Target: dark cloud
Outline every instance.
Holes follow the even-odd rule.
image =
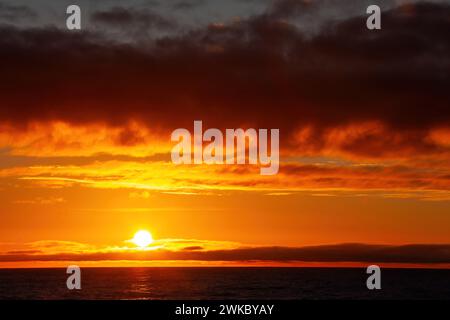
[[[438,263],[450,263],[450,244],[415,244],[399,246],[359,244],[341,244],[339,245],[331,245],[304,247],[263,247],[222,250],[200,251],[196,250],[166,251],[162,250],[141,252],[115,252],[105,253],[99,252],[71,254],[72,253],[49,254],[6,254],[0,255],[0,262],[35,261],[91,261],[114,260],[190,260],[213,261],[273,261],[333,262],[356,262],[379,263],[423,263],[427,264]]]
[[[22,19],[35,19],[37,16],[36,12],[30,8],[26,6],[18,5],[11,5],[3,3],[0,2],[0,21],[3,20],[10,22],[15,22]]]
[[[64,32],[53,29],[20,30],[9,27],[0,28],[0,65],[2,72],[0,83],[0,122],[9,122],[17,126],[33,121],[61,120],[73,123],[106,122],[112,125],[120,125],[133,118],[143,121],[150,127],[170,131],[181,126],[191,128],[193,119],[201,119],[207,127],[226,127],[249,126],[268,128],[280,128],[284,141],[295,141],[292,136],[298,128],[310,126],[312,131],[309,142],[319,150],[324,147],[329,129],[353,123],[380,122],[384,130],[365,131],[340,146],[346,152],[374,156],[381,152],[440,153],[449,149],[428,139],[430,129],[450,126],[450,97],[448,89],[450,71],[449,4],[421,3],[384,12],[382,31],[368,31],[365,26],[365,15],[327,25],[315,37],[308,37],[294,25],[265,14],[223,25],[219,24],[150,42],[129,44],[116,43],[97,34]],[[108,24],[125,23],[148,23],[163,26],[171,23],[147,14],[117,9],[94,15],[97,20]],[[135,140],[131,133],[123,135],[122,143],[129,144]]]
[[[172,8],[176,10],[191,10],[200,6],[204,5],[207,2],[204,0],[182,0],[180,1],[176,1],[176,2],[172,4]]]
[[[317,19],[324,20],[321,22],[326,22],[326,20],[336,20],[345,19],[354,16],[358,16],[366,12],[367,7],[371,5],[378,5],[382,11],[389,10],[399,5],[401,1],[395,0],[360,0],[356,1],[328,0],[273,0],[266,13],[273,18],[283,19],[290,18],[299,18],[304,19],[309,16],[313,16]],[[404,1],[406,5],[410,4],[413,6],[422,0],[409,0],[408,4]],[[252,1],[250,0],[240,0],[243,1]]]
[[[186,251],[196,251],[205,249],[201,246],[187,246],[189,247],[184,247],[183,250]]]
[[[275,18],[284,18],[288,17],[297,16],[315,9],[320,6],[320,5],[324,1],[293,0],[280,0],[274,1],[268,13]]]
[[[142,33],[155,29],[160,30],[171,30],[177,27],[176,21],[166,18],[155,12],[148,9],[138,9],[119,7],[114,7],[105,11],[100,11],[94,12],[91,16],[92,22],[104,24],[107,28],[116,28],[120,29],[129,28],[133,29]]]

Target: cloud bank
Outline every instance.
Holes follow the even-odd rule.
[[[353,262],[376,263],[406,263],[429,264],[450,264],[450,244],[427,244],[391,245],[347,244],[300,247],[240,247],[228,249],[217,249],[207,250],[202,246],[192,246],[187,243],[185,247],[181,247],[177,250],[160,249],[143,251],[122,249],[103,251],[90,250],[84,244],[70,244],[69,248],[66,244],[56,243],[52,246],[50,242],[45,248],[4,253],[0,255],[0,262],[49,261],[78,261],[135,260],[150,261],[155,260],[188,261],[238,261],[242,262],[250,261],[297,262]],[[54,245],[61,250],[61,246],[66,247],[66,252],[60,250],[56,253],[48,254],[47,250],[54,250]]]

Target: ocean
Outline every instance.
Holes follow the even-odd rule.
[[[65,283],[68,276],[65,269],[0,269],[0,299],[60,300],[65,299],[107,300],[128,299],[187,300],[265,299],[270,300],[317,299],[450,299],[450,270],[420,269],[383,269],[381,277],[382,290],[368,290],[366,286],[367,274],[363,268],[267,268],[263,267],[229,268],[213,268],[171,267],[169,268],[83,268],[81,272],[81,290],[68,290]]]

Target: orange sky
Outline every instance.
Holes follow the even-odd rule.
[[[399,246],[407,244],[450,244],[449,192],[445,188],[414,186],[415,171],[430,180],[430,184],[439,185],[438,175],[422,166],[420,159],[379,160],[325,155],[295,157],[294,152],[283,149],[279,175],[261,176],[257,167],[249,165],[173,165],[170,160],[171,137],[152,135],[150,130],[136,125],[134,130],[144,137],[139,144],[124,147],[114,142],[114,133],[121,130],[104,127],[75,127],[62,123],[44,123],[31,127],[27,133],[7,136],[4,130],[2,143],[9,151],[1,155],[2,166],[0,170],[2,214],[0,249],[3,253],[2,267],[21,266],[58,266],[62,255],[130,251],[134,246],[124,242],[140,229],[149,230],[162,245],[155,249],[182,252],[184,248],[195,247],[201,252],[277,246],[292,248],[318,245],[357,243]],[[162,259],[158,265],[240,265],[245,264],[280,265],[310,265],[318,262],[266,261],[259,262],[202,260],[187,261],[184,257],[177,262]],[[98,258],[86,257],[86,265],[136,265],[136,261],[127,263],[123,257],[113,257],[111,262]],[[343,262],[322,261],[322,265],[338,265]],[[417,167],[409,170],[398,162]],[[43,256],[55,254],[55,261]],[[148,266],[157,262],[141,262]]]
[[[383,9],[384,30],[368,32],[364,10],[357,11],[325,8],[324,2],[276,1],[265,9],[252,2],[247,9],[231,6],[227,18],[211,15],[198,22],[194,15],[175,21],[165,12],[153,12],[92,6],[90,21],[97,27],[71,33],[52,19],[39,26],[13,22],[0,25],[0,267],[22,266],[59,266],[69,261],[87,265],[317,265],[348,265],[372,263],[435,267],[450,263],[450,99],[448,89],[450,71],[449,6],[443,3],[415,3],[393,2]],[[171,133],[180,127],[193,131],[194,120],[202,120],[204,129],[280,129],[280,167],[277,175],[263,176],[256,165],[176,165],[171,162]],[[127,241],[140,229],[150,230],[159,245],[146,253],[139,251]],[[45,19],[36,7],[36,24]],[[248,10],[241,15],[232,10]]]

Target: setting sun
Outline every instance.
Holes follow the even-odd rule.
[[[136,232],[132,240],[131,241],[138,246],[142,248],[144,248],[148,246],[152,243],[153,243],[153,238],[149,231],[143,230],[139,230],[141,231]]]

